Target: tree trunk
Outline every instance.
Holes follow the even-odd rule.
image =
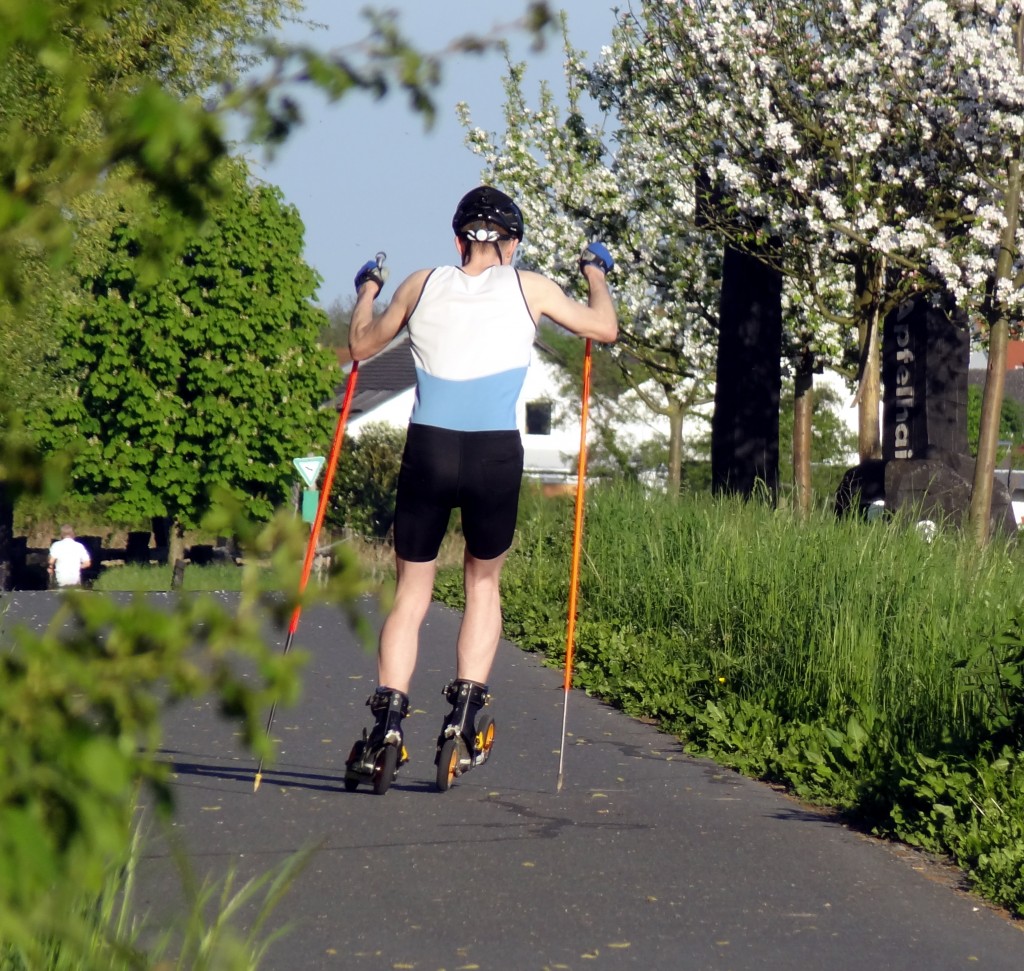
[[[879,307],[882,261],[869,258],[857,266],[855,276],[855,304],[857,309],[859,344],[861,352],[857,398],[858,406],[858,442],[859,460],[862,464],[882,457],[879,407],[881,395]]]
[[[184,528],[178,520],[173,520],[170,527],[168,539],[168,562],[173,566],[177,564],[179,560],[183,561],[185,557],[185,533]]]
[[[795,377],[795,385],[792,453],[793,474],[795,490],[795,508],[802,519],[810,513],[812,496],[811,477],[812,417],[813,409],[813,375],[812,360],[810,354],[803,354],[798,362]]]
[[[975,467],[969,517],[971,533],[977,545],[982,547],[989,539],[994,474],[1006,375],[1007,348],[1009,337],[1009,318],[1003,302],[994,291],[990,304],[990,335],[987,370],[982,402],[978,451]],[[1020,147],[1019,142],[1008,165],[1008,180],[1005,204],[1005,220],[996,267],[996,290],[1000,282],[1009,280],[1013,272],[1016,233],[1018,225],[1021,188]]]
[[[1019,224],[1021,188],[1021,141],[1017,140],[1007,166],[1007,183],[1004,204],[1004,225],[1001,235],[993,288],[989,305],[990,339],[986,381],[983,393],[978,452],[975,466],[969,518],[971,533],[977,545],[982,547],[989,539],[994,471],[1005,382],[1009,321],[1004,302],[999,295],[999,283],[1011,281],[1016,253],[1016,235]],[[1018,60],[1018,77],[1024,69],[1024,12],[1017,17],[1015,37]]]
[[[670,495],[677,496],[680,492],[682,481],[682,472],[681,468],[682,454],[683,408],[679,402],[671,402],[667,412],[669,420],[669,443],[667,488]]]

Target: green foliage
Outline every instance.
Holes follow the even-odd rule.
[[[282,630],[297,600],[278,591],[296,590],[306,531],[289,513],[261,527],[224,505],[207,519],[204,527],[237,535],[253,564],[240,569],[241,592],[236,613],[228,612],[216,598],[186,593],[171,602],[142,598],[114,599],[76,590],[68,593],[54,622],[45,632],[3,630],[6,649],[0,658],[0,941],[14,953],[31,953],[48,940],[73,953],[84,950],[82,967],[112,967],[87,961],[94,910],[81,905],[107,892],[114,867],[125,864],[139,785],[148,786],[154,806],[164,815],[173,808],[165,761],[161,758],[162,720],[168,707],[196,697],[214,697],[223,716],[238,721],[242,739],[258,756],[273,756],[262,722],[271,701],[288,704],[296,697],[302,652],[283,654],[263,640],[268,618]],[[309,590],[307,596],[351,604],[366,589],[350,559],[341,557],[326,587]],[[269,564],[277,577],[273,593],[266,593],[265,569],[258,562]]]
[[[327,374],[313,341],[324,321],[307,306],[316,282],[301,261],[301,227],[271,189],[244,189],[240,170],[224,179],[223,112],[246,112],[252,131],[278,141],[299,118],[293,100],[278,97],[282,83],[309,79],[336,98],[357,87],[382,94],[399,83],[425,113],[439,73],[439,59],[418,56],[388,17],[372,17],[368,45],[337,59],[271,44],[249,46],[295,0],[219,0],[155,4],[138,0],[4,0],[0,10],[0,392],[45,398],[63,432],[84,448],[76,474],[95,485],[105,479],[129,518],[161,506],[194,521],[206,505],[199,488],[218,481],[264,519],[278,497],[280,466],[321,438],[320,396]],[[199,695],[214,696],[258,754],[271,754],[259,722],[267,704],[294,698],[300,653],[283,657],[262,642],[267,614],[282,624],[296,604],[295,596],[262,597],[259,579],[245,572],[238,614],[229,616],[212,598],[184,596],[162,610],[143,598],[127,601],[69,593],[56,624],[42,633],[5,629],[0,664],[0,968],[145,968],[148,958],[134,950],[131,930],[108,907],[120,895],[137,785],[151,786],[162,810],[171,805],[158,750],[164,706]],[[304,540],[291,515],[264,529],[222,508],[205,527],[237,537],[258,559],[271,561],[285,590],[296,590]],[[28,437],[4,421],[0,506],[7,514],[20,492],[56,494],[64,455],[41,467]],[[55,307],[82,324],[81,341],[68,341],[72,393],[57,401],[41,365]],[[181,948],[182,968],[253,967],[261,955],[196,924],[195,946]],[[350,558],[342,557],[323,595],[348,605],[365,589]],[[216,903],[208,890],[197,895],[197,914],[216,906],[232,917],[250,896],[227,887]],[[231,89],[254,50],[275,60],[268,77]],[[538,33],[549,18],[545,3],[533,3],[524,22]],[[478,50],[499,41],[466,37],[451,50]],[[97,299],[74,309],[84,278]],[[220,102],[206,102],[212,83],[226,84]],[[275,874],[267,890],[271,904],[284,884]],[[83,387],[75,381],[95,365],[97,380]],[[115,433],[103,439],[97,418]]]
[[[1014,399],[1004,396],[1000,413],[999,440],[1012,441],[1018,450],[1024,443],[1024,408]],[[972,384],[968,389],[967,414],[967,426],[968,442],[971,454],[976,456],[980,432],[982,401],[982,388]],[[996,460],[1005,462],[1008,454],[1001,448]]]
[[[43,635],[20,634],[18,648],[3,657],[0,681],[0,861],[1,939],[18,944],[59,932],[75,897],[101,893],[109,860],[117,859],[127,842],[137,779],[150,784],[164,809],[169,807],[166,771],[158,754],[162,704],[209,692],[217,694],[224,714],[241,719],[250,744],[260,737],[259,719],[273,697],[294,698],[297,659],[278,656],[263,644],[255,602],[234,619],[208,599],[184,601],[173,615],[141,600],[121,605],[85,594],[69,596],[58,623]],[[262,685],[243,680],[234,672],[232,657],[251,657],[262,672]]]
[[[1009,618],[1004,629],[994,631],[976,641],[969,653],[954,664],[954,669],[966,673],[965,687],[979,693],[982,705],[980,719],[992,744],[1003,744],[1024,750],[1024,616],[1014,616]]]
[[[243,167],[232,163],[223,172],[224,198],[213,207],[207,226],[151,287],[138,280],[138,237],[131,222],[117,228],[103,267],[81,283],[92,293],[91,301],[73,309],[62,333],[61,360],[68,377],[66,392],[50,409],[40,433],[49,448],[74,450],[73,487],[78,493],[113,497],[109,513],[116,523],[131,523],[165,515],[184,527],[195,528],[208,507],[210,488],[221,485],[248,504],[251,514],[265,520],[286,498],[294,475],[291,460],[330,438],[331,416],[319,407],[329,397],[336,376],[335,361],[316,344],[324,315],[310,304],[318,280],[301,258],[303,225],[293,207],[284,206],[276,189],[248,186]],[[169,212],[163,218],[172,225],[177,217]]]
[[[898,521],[870,524],[821,512],[801,522],[768,505],[694,495],[675,500],[629,488],[588,489],[574,683],[683,737],[688,748],[752,776],[782,783],[803,798],[837,807],[868,829],[953,856],[985,896],[1024,914],[1024,768],[1020,759],[1024,697],[1024,618],[1019,595],[1020,552],[997,542],[981,551],[952,533],[941,533],[929,544]],[[502,580],[505,635],[559,665],[564,662],[572,501],[542,500],[526,492],[517,537]],[[437,593],[447,598],[455,590],[454,575],[438,578]]]
[[[136,870],[144,852],[144,823],[137,824],[126,857],[107,863],[107,876],[97,896],[81,893],[68,895],[73,930],[83,932],[80,939],[64,934],[0,943],[0,971],[134,971],[150,967],[167,971],[198,971],[204,969],[251,971],[259,966],[270,944],[287,932],[288,928],[267,929],[268,920],[280,899],[308,861],[309,850],[296,853],[277,866],[238,886],[234,867],[220,880],[196,878],[183,854],[175,852],[186,904],[185,913],[169,927],[155,928],[139,915],[136,897]],[[144,935],[154,939],[144,949],[140,941]]]
[[[394,518],[395,494],[405,440],[405,431],[382,423],[371,423],[361,430],[359,436],[347,439],[338,462],[327,519],[330,524],[339,528],[347,528],[364,537],[382,539],[388,535]]]

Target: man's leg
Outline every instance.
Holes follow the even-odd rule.
[[[437,564],[436,559],[426,562],[411,562],[396,556],[397,581],[394,604],[381,630],[378,655],[378,684],[409,694],[410,681],[417,661],[419,630],[432,599],[434,578]]]
[[[501,633],[500,576],[507,554],[486,560],[475,558],[467,551],[464,556],[464,582],[466,605],[457,645],[457,678],[487,684]]]

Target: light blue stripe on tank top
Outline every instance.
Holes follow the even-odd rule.
[[[515,406],[528,369],[523,367],[480,378],[458,381],[437,378],[417,368],[417,394],[411,418],[412,422],[459,431],[513,430],[517,427]]]

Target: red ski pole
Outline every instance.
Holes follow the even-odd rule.
[[[580,446],[578,460],[573,541],[571,563],[564,682],[564,698],[561,740],[557,781],[557,791],[561,791],[563,783],[563,771],[569,694],[572,684],[578,587],[582,536],[587,449],[586,437],[591,377],[591,339],[587,337],[585,346],[581,419]]]
[[[358,377],[358,361],[353,361],[349,375],[326,467],[322,488],[305,555],[299,586],[299,599],[292,613],[282,654],[287,655],[291,648],[294,636],[298,627],[302,606],[302,596],[307,585],[315,557],[319,535],[329,499],[338,458],[340,454],[345,430]],[[263,761],[261,757],[254,780],[254,792],[258,790],[262,779]],[[276,711],[276,699],[271,708],[265,731],[269,737]]]

